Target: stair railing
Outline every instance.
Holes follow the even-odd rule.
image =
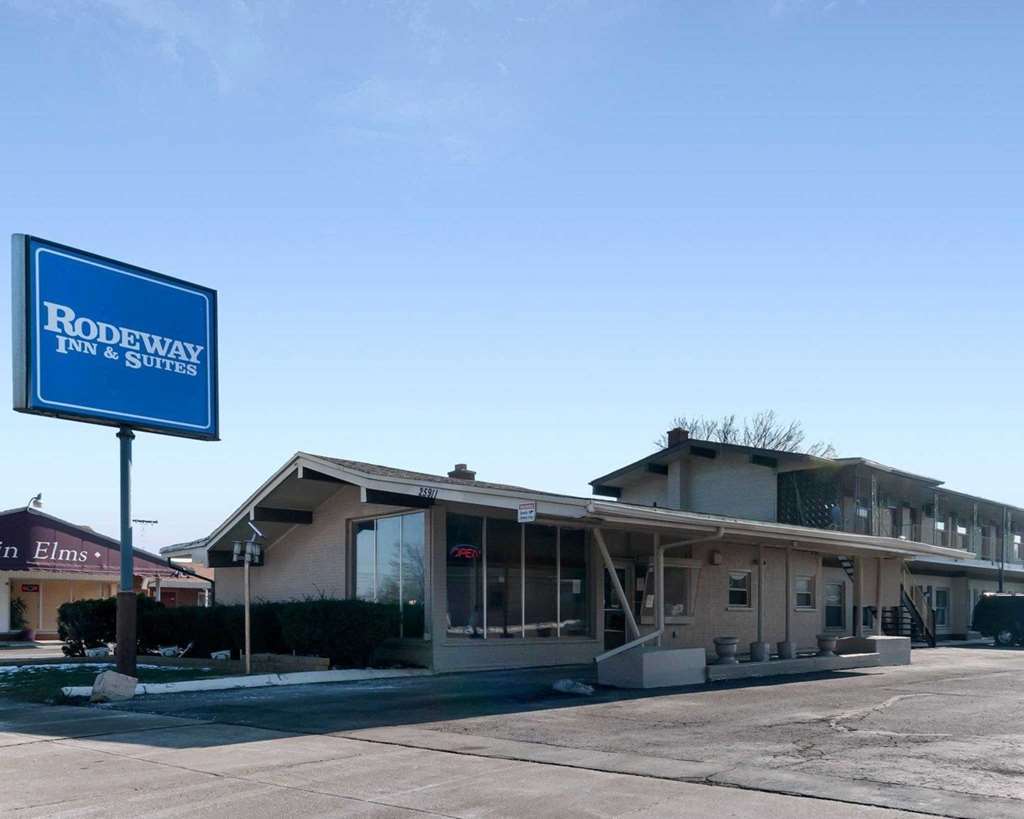
[[[915,580],[912,574],[904,566],[901,575],[901,597],[904,604],[910,612],[912,617],[917,623],[929,645],[934,648],[936,643],[935,611],[929,604],[927,597]]]

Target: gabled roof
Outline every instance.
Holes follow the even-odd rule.
[[[615,481],[633,471],[650,464],[663,464],[673,460],[679,455],[688,453],[691,446],[710,449],[764,456],[792,462],[805,462],[809,467],[817,465],[828,465],[832,460],[804,453],[762,448],[700,439],[688,438],[680,443],[667,447],[591,481],[590,485],[596,488],[600,486],[615,486]]]
[[[99,532],[88,525],[71,522],[35,508],[27,507],[17,507],[0,512],[0,517],[23,513],[38,517],[61,525],[62,527],[79,531],[91,537],[107,541],[119,548],[119,540]]]
[[[178,543],[159,548],[160,555],[170,555],[177,554],[181,552],[192,551],[203,546],[206,541],[205,537],[191,541]]]
[[[474,480],[454,478],[448,476],[413,471],[364,462],[299,452],[298,455],[307,455],[366,475],[412,481],[425,481],[467,487],[491,489],[502,491],[515,491],[554,496],[559,496],[554,493],[513,485]]]
[[[0,512],[0,518],[19,515],[27,515],[34,518],[40,518],[45,523],[76,534],[78,536],[116,551],[120,551],[120,540],[101,533],[87,525],[74,523],[34,508],[19,507]],[[159,555],[144,549],[133,547],[133,556],[149,563],[176,569]]]
[[[862,457],[831,458],[835,464],[842,466],[852,466],[861,465],[867,468],[918,481],[934,486],[939,486],[943,484],[942,480],[936,479],[913,473],[893,467]]]
[[[738,539],[760,538],[788,545],[798,540],[827,551],[896,556],[925,555],[958,558],[968,557],[966,552],[891,538],[860,535],[798,526],[672,510],[576,497],[498,483],[462,479],[298,452],[277,471],[205,540],[207,553],[225,551],[234,540],[249,537],[248,521],[260,507],[271,508],[283,499],[310,511],[340,489],[339,483],[358,486],[364,502],[416,507],[417,501],[459,503],[513,512],[523,501],[535,501],[538,520],[575,522],[579,526],[617,525],[662,530],[713,532],[719,529]],[[296,524],[280,520],[265,530],[265,542],[269,544]]]

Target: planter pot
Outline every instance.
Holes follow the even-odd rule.
[[[35,641],[35,630],[32,628],[25,628],[22,633],[22,641],[33,642]]]
[[[797,655],[797,649],[795,641],[781,641],[777,643],[778,655],[780,659],[794,659]]]
[[[767,662],[770,658],[770,644],[766,642],[752,642],[750,645],[750,658],[751,662]]]
[[[821,634],[817,635],[818,651],[817,657],[829,657],[836,656],[837,639],[836,635]]]
[[[719,637],[714,639],[714,643],[717,656],[717,664],[736,664],[738,661],[736,657],[738,638],[734,637]]]

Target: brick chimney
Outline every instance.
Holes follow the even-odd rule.
[[[667,432],[667,447],[674,447],[689,439],[689,431],[680,427],[675,427]]]
[[[467,480],[475,480],[476,472],[468,468],[467,464],[463,463],[459,463],[455,465],[454,469],[447,473],[449,478]]]

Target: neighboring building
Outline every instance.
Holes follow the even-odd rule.
[[[983,591],[1024,591],[1023,508],[943,488],[943,482],[861,458],[827,458],[690,439],[685,430],[670,430],[668,447],[591,482],[594,493],[631,503],[718,514],[930,544],[966,551],[965,559],[922,555],[909,562],[903,585],[934,620],[933,632],[939,637],[960,638],[968,636],[972,608]],[[853,615],[852,582],[840,560],[826,559],[826,593],[836,611],[841,605],[844,615],[831,621],[845,628]],[[911,625],[908,611],[894,615],[893,629],[907,630]]]
[[[160,548],[160,555],[183,572],[183,576],[170,581],[162,581],[158,584],[152,583],[151,594],[167,606],[210,606],[214,601],[214,571],[204,565],[205,539],[190,541]]]
[[[716,637],[738,637],[741,654],[770,642],[782,651],[815,649],[818,633],[862,634],[864,629],[845,604],[869,610],[898,609],[901,604],[900,584],[906,559],[967,557],[954,549],[869,533],[855,533],[777,521],[777,472],[812,462],[804,456],[781,456],[770,464],[750,460],[752,452],[729,448],[714,469],[700,475],[672,462],[639,462],[621,475],[623,501],[576,497],[479,480],[462,464],[444,476],[298,453],[264,483],[205,540],[206,564],[216,570],[218,603],[241,602],[243,571],[231,557],[236,544],[252,537],[251,523],[263,531],[263,560],[249,572],[254,600],[287,600],[324,595],[392,602],[401,608],[401,631],[389,646],[390,655],[445,671],[586,662],[655,633],[662,648],[698,648],[711,655]],[[849,600],[833,601],[828,594],[832,564],[850,565]],[[737,462],[736,475],[719,467],[728,460]],[[695,511],[682,510],[683,498],[694,498]]]
[[[74,524],[32,508],[20,508],[0,513],[0,633],[9,632],[10,601],[19,598],[25,601],[27,618],[37,637],[52,638],[57,636],[57,610],[62,603],[80,599],[111,597],[116,594],[119,583],[120,549],[118,541],[82,525]],[[185,576],[158,556],[142,550],[134,549],[135,589],[141,591],[159,584],[179,582]]]

